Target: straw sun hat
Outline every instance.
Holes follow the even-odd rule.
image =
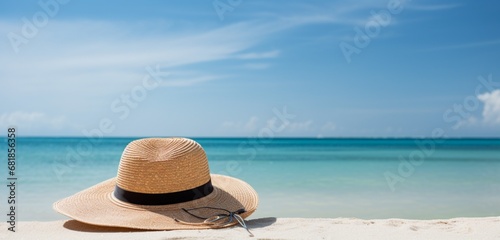
[[[246,183],[236,178],[220,175],[210,174],[207,158],[204,150],[198,143],[192,140],[183,138],[149,138],[132,141],[123,151],[118,169],[117,177],[107,180],[71,196],[55,202],[53,208],[57,211],[78,221],[94,225],[152,230],[199,229],[215,228],[231,226],[239,223],[245,225],[243,220],[255,211],[258,204],[258,196],[254,189]]]

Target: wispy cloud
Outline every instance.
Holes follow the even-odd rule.
[[[307,120],[300,122],[301,121],[291,122],[286,128],[286,130],[293,133],[302,133],[309,132],[309,130],[312,130],[313,125],[313,121],[311,120]]]
[[[246,121],[225,121],[222,123],[222,127],[224,131],[229,131],[235,133],[256,134],[256,130],[260,127],[259,122],[260,122],[258,117],[256,116],[252,116]]]
[[[29,43],[24,50],[17,55],[10,48],[10,43],[6,42],[0,45],[0,72],[4,81],[17,90],[16,96],[39,92],[46,96],[59,90],[53,86],[59,86],[69,92],[78,92],[90,98],[87,94],[106,94],[123,91],[141,79],[144,74],[144,67],[158,64],[163,68],[170,70],[195,64],[206,63],[229,59],[236,59],[243,62],[248,60],[276,58],[281,53],[277,49],[266,52],[248,52],[270,35],[300,25],[300,22],[291,23],[278,20],[269,22],[249,21],[235,23],[213,29],[195,29],[185,32],[167,30],[163,33],[149,34],[136,34],[145,31],[132,24],[126,23],[91,21],[54,21]],[[174,82],[169,85],[187,86],[203,82],[223,74],[219,72],[205,72],[206,76],[188,80],[184,83]],[[0,24],[5,27],[0,30],[0,34],[4,35],[19,28],[16,23],[2,21]],[[82,89],[95,89],[95,92],[83,92]],[[10,93],[0,89],[0,94],[5,96]]]
[[[4,113],[0,115],[0,125],[2,128],[13,127],[22,127],[23,131],[26,130],[38,130],[46,128],[53,130],[59,130],[66,127],[69,127],[70,125],[67,119],[64,115],[50,116],[44,113],[40,112],[36,112],[14,111],[16,112]]]
[[[198,76],[200,77],[191,78],[187,79],[165,80],[160,83],[160,86],[167,87],[184,87],[193,86],[202,83],[217,79],[219,79],[219,77],[213,76]]]
[[[465,127],[475,127],[479,126],[479,122],[480,123],[476,117],[472,116],[465,118],[459,121],[451,128],[456,129],[457,129]]]
[[[285,125],[283,132],[286,134],[301,134],[308,133],[309,131],[314,129],[314,124],[313,120],[309,119],[310,120],[298,121],[293,121]],[[273,127],[280,124],[276,123],[279,121],[275,118],[272,118],[268,120],[264,126],[261,127],[266,128],[272,129],[275,128]]]
[[[337,125],[334,123],[330,121],[326,123],[322,126],[321,130],[326,131],[335,131],[337,129]]]
[[[217,75],[211,75],[206,73],[194,72],[189,72],[175,71],[173,72],[167,72],[166,76],[160,76],[163,78],[160,82],[160,86],[165,87],[186,87],[193,86],[207,82],[219,79],[225,78],[227,76]]]
[[[102,97],[113,95],[127,90],[143,78],[146,66],[157,64],[168,71],[194,64],[205,63],[228,59],[247,60],[239,58],[242,52],[254,47],[267,35],[281,29],[279,24],[248,22],[237,23],[214,29],[194,29],[190,32],[166,32],[162,34],[131,34],[131,32],[141,32],[141,29],[122,23],[87,21],[54,21],[35,38],[31,40],[24,50],[17,54],[12,51],[8,42],[0,43],[0,73],[5,86],[0,90],[0,94],[5,97],[14,96],[14,92],[6,89],[16,89],[15,97],[30,96],[42,100],[49,96],[56,96],[66,100],[69,107],[80,102],[83,97],[87,101],[97,101]],[[190,86],[213,80],[225,74],[213,70],[196,75],[181,77],[165,82],[162,86]],[[3,21],[1,25],[6,27],[0,30],[1,36],[18,28],[16,24]],[[271,57],[280,51],[272,51],[264,54],[249,55],[245,57]]]
[[[235,134],[243,134],[249,136],[256,136],[261,133],[262,130],[266,131],[276,129],[280,130],[273,133],[276,135],[291,136],[295,136],[308,135],[312,131],[316,130],[313,120],[310,119],[301,121],[291,121],[284,125],[280,120],[275,117],[270,118],[264,121],[260,118],[256,116],[251,116],[250,118],[244,121],[224,121],[221,125],[221,130],[228,133]]]
[[[255,70],[259,70],[266,69],[272,66],[268,63],[248,63],[243,65],[242,64],[242,68]]]
[[[255,116],[252,116],[244,125],[244,129],[247,131],[253,131],[257,129],[258,127],[259,118]]]
[[[238,55],[236,58],[241,59],[257,59],[274,58],[278,56],[279,56],[280,52],[279,50],[272,50],[274,51],[264,52],[260,52],[246,53]]]

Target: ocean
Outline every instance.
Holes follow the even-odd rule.
[[[337,217],[434,219],[439,218],[500,216],[500,139],[349,139],[277,138],[273,139],[243,138],[192,138],[202,145],[207,154],[211,172],[237,177],[251,184],[259,194],[259,207],[252,218],[267,217],[278,217],[333,218]],[[16,205],[18,221],[47,221],[67,218],[51,210],[53,202],[115,176],[122,151],[133,138],[108,138],[98,139],[76,138],[17,138],[16,154],[17,198]],[[0,175],[3,183],[0,189],[0,209],[5,219],[8,210],[5,203],[8,196],[7,142],[4,137],[0,143],[1,160]]]

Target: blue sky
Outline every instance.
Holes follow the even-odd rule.
[[[292,136],[319,137],[414,137],[431,136],[434,130],[440,129],[449,137],[500,137],[500,15],[500,2],[494,1],[287,1],[152,1],[142,2],[61,0],[21,1],[8,0],[0,2],[0,67],[2,104],[0,110],[0,127],[16,126],[21,136],[81,136],[91,133],[107,136]]]

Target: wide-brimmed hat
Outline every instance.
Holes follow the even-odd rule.
[[[197,229],[215,228],[230,226],[242,221],[256,210],[258,203],[258,196],[254,189],[248,184],[241,180],[227,176],[210,174],[208,162],[205,152],[199,144],[191,139],[181,138],[148,138],[133,141],[127,145],[121,156],[117,176],[54,203],[53,208],[57,211],[78,221],[94,225],[154,230]]]

